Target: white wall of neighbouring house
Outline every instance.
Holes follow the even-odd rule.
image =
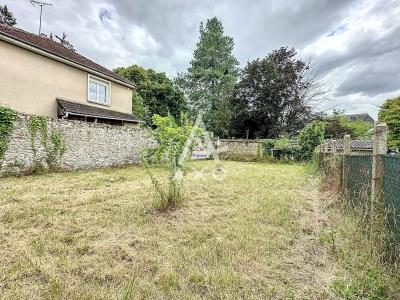
[[[109,106],[99,105],[87,101],[88,97],[88,73],[77,68],[65,64],[23,48],[8,43],[0,40],[0,105],[10,107],[21,113],[32,114],[37,114],[57,118],[57,105],[56,98],[60,97],[90,105],[125,113],[132,113],[132,89],[116,82],[111,82],[111,103]]]

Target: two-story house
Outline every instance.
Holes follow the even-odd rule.
[[[132,114],[132,91],[134,87],[132,83],[104,67],[82,56],[76,52],[63,46],[49,38],[30,33],[20,29],[7,26],[0,24],[0,105],[10,107],[21,113],[42,115],[51,117],[127,126],[132,127],[138,127],[141,121]]]

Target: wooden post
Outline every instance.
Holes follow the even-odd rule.
[[[381,123],[376,125],[374,129],[373,142],[373,150],[372,173],[372,182],[371,193],[372,197],[371,208],[371,217],[374,211],[374,206],[378,203],[382,202],[383,198],[383,163],[381,155],[386,154],[387,152],[387,127],[386,123]]]
[[[351,153],[351,136],[348,134],[344,136],[343,145],[343,153],[342,160],[343,158],[342,165],[342,190],[346,196],[347,190],[347,167],[346,156],[350,155]]]

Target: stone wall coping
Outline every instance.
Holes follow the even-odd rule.
[[[219,139],[219,141],[226,142],[237,142],[244,143],[242,142],[247,143],[261,143],[261,141],[260,140],[256,140],[250,139],[252,140],[242,139]]]
[[[76,120],[58,119],[46,116],[42,116],[45,118],[50,122],[53,123],[58,123],[84,126],[96,128],[102,128],[115,129],[129,131],[137,131],[148,130],[145,128],[133,128],[129,127],[112,125],[101,123],[87,122]],[[18,113],[18,118],[27,120],[31,117],[33,116],[33,115],[22,113]]]

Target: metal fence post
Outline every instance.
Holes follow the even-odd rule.
[[[373,152],[372,171],[371,202],[371,215],[374,211],[374,207],[376,203],[381,203],[383,199],[383,163],[381,155],[386,154],[387,152],[387,127],[386,123],[381,123],[376,125],[374,129],[373,144]]]
[[[351,153],[351,136],[348,134],[347,133],[344,137],[343,144],[343,150],[342,169],[342,191],[346,193],[347,187],[347,167],[346,156],[350,155]]]

